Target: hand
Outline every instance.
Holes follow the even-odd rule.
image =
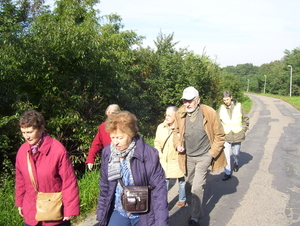
[[[185,151],[184,147],[179,145],[179,147],[178,145],[176,149],[179,153],[183,153]]]
[[[89,170],[92,170],[94,164],[92,163],[88,163],[87,165]]]
[[[18,207],[18,211],[20,216],[23,217],[22,208],[23,207]]]
[[[69,217],[65,217],[64,216],[63,221],[68,221],[74,218],[74,216],[70,216]]]

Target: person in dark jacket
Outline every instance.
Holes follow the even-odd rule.
[[[127,111],[122,111],[118,113],[109,115],[106,122],[106,129],[109,133],[112,141],[110,145],[105,147],[102,152],[101,175],[99,182],[100,186],[100,194],[98,199],[97,218],[99,222],[99,226],[152,226],[168,226],[168,206],[166,184],[164,171],[159,161],[158,151],[144,142],[138,134],[137,120],[135,116]],[[125,185],[150,186],[149,207],[148,212],[140,214],[134,213],[129,213],[125,211],[121,203],[121,196],[123,189],[117,179],[121,179]]]

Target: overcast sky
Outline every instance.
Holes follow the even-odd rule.
[[[201,55],[204,51],[222,67],[230,65],[236,66],[237,64],[252,63],[257,66],[277,60],[280,60],[284,55],[284,49],[292,50],[300,46],[300,0],[184,0],[101,0],[97,7],[101,12],[100,16],[115,13],[120,15],[125,26],[125,30],[133,30],[139,35],[145,36],[144,45],[154,47],[153,41],[161,30],[163,34],[168,35],[174,33],[174,41],[180,41],[176,48],[183,47],[188,47],[188,50]]]

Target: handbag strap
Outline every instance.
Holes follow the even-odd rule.
[[[125,186],[123,182],[119,177],[118,181],[122,187],[123,189],[124,187]]]
[[[166,139],[162,148],[161,151],[163,154],[163,150],[167,142],[167,141],[173,132],[172,130],[171,132]]]
[[[38,191],[36,183],[34,179],[34,177],[32,171],[32,167],[30,159],[30,154],[31,153],[27,152],[27,156],[28,170],[31,182],[36,192],[37,191]]]
[[[125,186],[122,180],[122,179],[119,178],[118,180],[123,189],[124,189]],[[150,190],[154,189],[149,185],[145,187],[148,187],[149,191]]]

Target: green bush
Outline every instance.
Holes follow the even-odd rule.
[[[94,169],[91,171],[87,171],[78,181],[79,190],[80,196],[80,215],[75,218],[74,221],[75,222],[79,221],[85,218],[88,214],[92,212],[96,212],[96,209],[98,201],[98,196],[100,191],[99,184],[100,170],[94,166]]]
[[[23,225],[23,219],[18,213],[18,209],[15,205],[14,192],[15,191],[14,184],[14,178],[10,177],[3,178],[1,175],[1,179],[2,185],[0,188],[1,199],[0,206],[1,211],[0,218],[0,225],[3,226],[9,226],[16,225],[14,226]]]

